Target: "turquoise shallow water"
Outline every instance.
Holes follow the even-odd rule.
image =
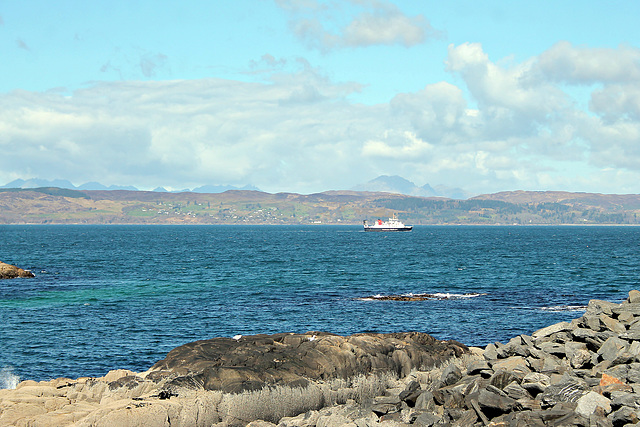
[[[99,376],[116,367],[144,371],[174,347],[198,339],[245,334],[319,330],[342,334],[361,332],[423,331],[442,339],[456,339],[466,344],[482,346],[581,315],[579,308],[593,298],[621,301],[631,289],[639,288],[640,227],[415,227],[411,233],[365,233],[357,226],[0,226],[0,260],[33,270],[37,278],[0,281],[0,378],[9,374],[37,380],[59,377]],[[369,296],[430,293],[448,294],[450,298],[414,302],[370,300]],[[473,297],[462,297],[468,293],[480,294]]]

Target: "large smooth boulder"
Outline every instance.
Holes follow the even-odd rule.
[[[13,265],[5,263],[0,261],[0,279],[22,278],[26,278],[35,277],[35,276],[31,271],[23,269]]]
[[[216,338],[188,343],[169,352],[165,358],[154,365],[147,374],[147,378],[170,378],[170,385],[234,392],[260,389],[270,385],[306,386],[310,380],[327,380],[337,378],[345,379],[372,373],[391,372],[403,377],[410,373],[412,369],[427,369],[468,351],[467,347],[454,341],[444,342],[424,333],[413,332],[384,334],[364,333],[345,337],[323,332],[311,332],[303,334],[283,333],[271,335],[257,335],[232,338]]]

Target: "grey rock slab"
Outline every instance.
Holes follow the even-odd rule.
[[[595,338],[596,336],[596,331],[593,330],[589,328],[577,328],[572,331],[572,333],[573,337],[578,341],[583,341],[587,338]]]
[[[414,426],[421,427],[431,427],[437,424],[441,421],[441,417],[431,413],[423,413],[418,415],[413,423]]]
[[[436,404],[434,400],[434,396],[432,392],[424,390],[418,397],[415,402],[414,409],[417,411],[431,411],[435,409]]]
[[[640,341],[640,329],[635,329],[637,330],[630,330],[619,334],[619,338],[629,341]]]
[[[492,369],[495,371],[503,370],[511,372],[522,377],[526,375],[531,372],[528,366],[525,358],[521,356],[512,356],[505,359],[501,359],[492,364]]]
[[[451,364],[445,368],[441,376],[440,380],[445,386],[452,385],[459,381],[463,376],[460,368],[454,364]]]
[[[616,337],[610,337],[605,341],[597,352],[603,360],[612,361],[621,353],[626,351],[629,345],[630,344],[626,341]]]
[[[616,411],[612,413],[609,417],[612,421],[614,426],[624,426],[630,424],[634,424],[640,422],[640,418],[637,410],[629,407],[624,406]]]
[[[565,349],[565,344],[553,342],[544,342],[539,345],[539,348],[546,353],[551,354],[558,357],[565,357],[566,354]]]
[[[514,381],[502,389],[507,395],[509,397],[516,400],[525,399],[531,399],[532,397],[530,393],[518,383]]]
[[[625,312],[630,313],[635,316],[640,316],[640,303],[624,303],[616,306],[611,309],[612,313],[619,316],[620,314]]]
[[[625,325],[625,327],[628,327],[635,322],[638,318],[631,313],[629,312],[623,312],[618,315],[618,321]]]
[[[469,363],[467,367],[467,375],[474,375],[480,373],[485,370],[489,370],[490,368],[489,363],[485,360],[481,359],[477,359]]]
[[[551,335],[555,333],[566,331],[570,331],[575,328],[568,322],[561,322],[556,324],[548,326],[539,330],[535,331],[531,336],[534,341],[536,341],[547,336]]]
[[[598,300],[594,299],[589,301],[585,314],[585,316],[589,316],[593,315],[598,316],[603,313],[608,315],[612,315],[612,309],[619,306],[619,304],[613,303],[608,301]]]
[[[509,397],[494,393],[486,389],[484,389],[479,392],[478,399],[478,403],[484,414],[488,416],[501,414],[509,412],[519,406],[518,402],[516,400]]]
[[[617,334],[622,333],[626,331],[626,327],[621,323],[617,320],[604,314],[600,314],[600,321],[604,324],[606,328]]]
[[[577,400],[577,405],[575,411],[582,416],[588,418],[595,413],[597,408],[599,407],[603,408],[604,412],[607,414],[611,412],[611,400],[602,395],[593,391],[589,391]]]
[[[631,290],[628,295],[627,302],[632,304],[635,303],[640,303],[640,291],[638,290]]]
[[[494,360],[498,359],[498,354],[496,345],[492,343],[490,343],[485,347],[483,357],[487,360]]]

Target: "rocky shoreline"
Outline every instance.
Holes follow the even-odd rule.
[[[596,300],[591,301],[582,317],[546,327],[529,335],[520,335],[505,343],[492,343],[483,348],[469,348],[455,341],[441,342],[424,333],[361,334],[345,337],[324,333],[259,335],[198,341],[176,348],[147,372],[113,371],[100,378],[59,379],[43,382],[23,381],[13,390],[0,390],[0,425],[77,426],[211,426],[279,426],[283,427],[404,425],[425,426],[640,426],[640,291],[632,291],[622,304]]]

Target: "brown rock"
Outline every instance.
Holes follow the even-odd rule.
[[[31,271],[20,268],[13,265],[7,264],[3,262],[0,262],[0,279],[22,278],[26,278],[35,277],[35,276]]]

